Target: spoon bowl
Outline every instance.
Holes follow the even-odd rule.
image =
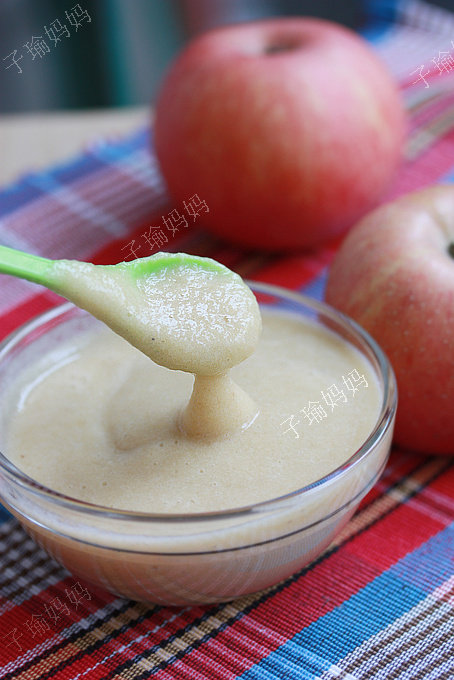
[[[200,375],[220,375],[249,356],[256,346],[261,330],[260,315],[256,299],[241,277],[213,259],[179,253],[160,252],[151,256],[113,265],[99,265],[73,260],[51,260],[0,246],[0,273],[14,275],[45,286],[98,318],[157,363],[172,369],[186,371]]]

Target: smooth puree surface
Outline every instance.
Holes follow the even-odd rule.
[[[366,439],[377,422],[382,395],[372,368],[354,347],[324,328],[293,315],[266,309],[262,314],[263,332],[255,352],[224,377],[201,377],[191,399],[194,377],[187,373],[169,370],[158,365],[104,326],[71,340],[22,373],[10,401],[11,415],[8,428],[6,454],[18,467],[40,483],[73,497],[114,508],[153,513],[178,513],[211,511],[238,507],[277,497],[315,481],[344,463]],[[302,411],[317,401],[327,415],[311,423]],[[343,392],[346,398],[331,408],[321,394],[330,396]],[[352,376],[365,378],[355,382],[355,393],[346,387]]]
[[[170,369],[186,371],[198,375],[220,375],[245,359],[255,350],[261,330],[261,318],[256,298],[240,276],[214,260],[185,254],[160,252],[153,256],[111,266],[103,266],[68,260],[57,261],[52,265],[51,275],[54,289],[102,321],[157,363]]]

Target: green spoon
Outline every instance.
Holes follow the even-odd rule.
[[[183,264],[198,266],[206,271],[235,274],[213,259],[181,253],[171,253],[161,252],[151,256],[113,265],[95,265],[75,260],[53,260],[34,255],[0,245],[0,273],[12,275],[21,278],[40,284],[71,300],[71,283],[61,278],[62,266],[86,273],[88,268],[106,272],[122,273],[126,277],[135,279]]]
[[[212,259],[180,253],[158,253],[152,256],[114,265],[99,265],[73,260],[52,260],[0,246],[0,273],[16,276],[42,285],[71,301],[105,323],[156,362],[167,367],[206,375],[221,373],[245,358],[253,351],[260,332],[260,315],[255,297],[239,275]]]

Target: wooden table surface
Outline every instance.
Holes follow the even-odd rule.
[[[44,168],[51,164],[57,163],[73,156],[83,147],[98,137],[124,134],[146,122],[149,115],[148,106],[126,108],[52,112],[53,113],[32,113],[0,116],[0,186],[8,185],[24,173]]]

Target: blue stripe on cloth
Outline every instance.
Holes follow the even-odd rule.
[[[103,142],[102,140],[90,150],[90,153],[96,155],[97,158],[108,164],[116,163],[120,162],[137,151],[146,148],[151,149],[152,142],[150,129],[147,127],[134,132],[131,136],[118,140],[114,143]]]
[[[55,166],[53,170],[27,174],[16,184],[0,193],[0,218],[4,218],[19,209],[26,208],[29,203],[49,195],[53,190],[50,184],[51,180],[56,181],[60,184],[69,184],[82,177],[87,177],[91,174],[107,167],[107,164],[93,156],[84,155],[63,165]]]
[[[127,158],[139,149],[150,148],[151,144],[150,129],[143,128],[122,139],[113,142],[100,140],[89,150],[74,158],[42,172],[30,173],[24,176],[10,187],[0,188],[0,218],[8,215],[47,194],[43,186],[48,186],[48,192],[52,192],[51,179],[58,184],[69,184],[81,178],[86,178],[91,174],[107,168],[113,163],[118,163]]]
[[[398,7],[401,0],[364,0],[365,8],[368,19],[367,23],[359,32],[364,38],[372,43],[376,42],[385,37],[388,32],[395,29],[395,24],[398,12]]]
[[[43,173],[46,177],[50,175],[57,181],[62,184],[69,184],[81,178],[85,178],[93,173],[106,168],[107,164],[101,161],[96,157],[90,154],[84,154],[71,162],[56,166],[49,172]]]
[[[454,530],[454,525],[440,532],[409,554],[333,610],[313,622],[239,677],[243,680],[254,680],[277,677],[281,679],[297,677],[302,680],[313,680],[356,648],[407,612],[425,598],[445,581],[447,577],[452,575],[452,565]]]
[[[375,22],[372,25],[363,27],[359,32],[362,37],[373,45],[374,43],[378,43],[381,39],[385,39],[387,35],[392,29],[392,24],[385,22],[377,23],[379,22]]]
[[[379,22],[384,21],[390,24],[394,24],[397,20],[398,16],[399,8],[405,4],[408,0],[364,0],[364,5],[366,13],[370,22]]]
[[[394,574],[398,576],[401,583],[420,588],[427,594],[431,592],[454,574],[454,521],[450,526],[432,538],[417,550],[411,553],[393,567]]]
[[[23,207],[27,204],[42,196],[42,191],[36,187],[29,184],[25,178],[10,187],[1,189],[0,198],[0,218],[4,217]]]

